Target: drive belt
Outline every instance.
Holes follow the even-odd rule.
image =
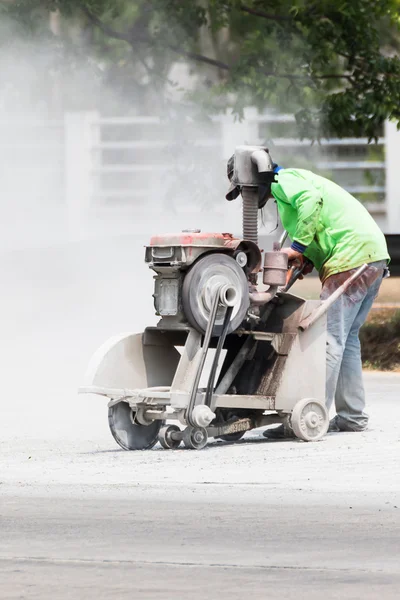
[[[203,371],[205,362],[210,345],[211,339],[215,324],[220,298],[220,291],[218,290],[214,297],[206,330],[202,347],[202,352],[200,362],[194,380],[189,400],[186,416],[186,419],[190,426],[196,426],[191,417],[196,401],[200,379]],[[211,368],[206,391],[205,400],[205,405],[210,406],[214,389],[214,385],[216,373],[218,367],[219,357],[225,341],[232,313],[233,307],[227,307],[222,328],[218,341],[216,350]]]

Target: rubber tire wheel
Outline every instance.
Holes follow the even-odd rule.
[[[110,407],[108,413],[108,418],[110,430],[115,440],[121,448],[128,451],[139,450],[144,450],[151,449],[157,443],[159,431],[163,423],[161,420],[155,420],[148,426],[132,423],[131,415],[132,411],[128,403],[122,401]]]
[[[228,328],[228,334],[236,330],[241,324],[245,318],[249,307],[249,299],[248,282],[245,274],[243,270],[233,258],[223,253],[219,252],[206,255],[195,262],[185,276],[182,289],[182,299],[183,311],[190,325],[201,333],[205,333],[207,326],[207,319],[197,307],[200,297],[201,299],[200,286],[204,270],[209,268],[211,276],[213,266],[222,266],[228,270],[232,271],[238,277],[240,289],[239,293],[241,298],[239,308],[232,318]],[[222,318],[220,323],[215,324],[213,336],[220,336],[222,329]]]
[[[168,426],[162,427],[158,435],[158,440],[161,446],[165,449],[178,449],[181,443],[181,440],[177,441],[168,439],[168,434],[172,432],[172,431],[176,432],[180,432],[181,430],[179,426],[173,424]]]
[[[238,441],[243,437],[246,432],[244,431],[240,431],[234,433],[223,435],[217,438],[227,442],[234,442]]]
[[[201,450],[207,445],[208,441],[208,437],[207,430],[202,427],[194,427],[188,426],[183,433],[183,442],[186,448],[190,449]],[[195,440],[195,435],[200,429],[203,434],[203,438],[200,443]]]
[[[324,403],[312,398],[305,398],[296,403],[293,409],[290,420],[291,427],[295,436],[300,439],[307,442],[312,442],[320,440],[327,433],[329,425],[329,413]],[[306,423],[304,421],[304,411],[307,406],[315,404],[320,414],[314,413],[317,417],[317,425],[314,427],[308,428]],[[313,433],[315,432],[315,435],[309,435]]]

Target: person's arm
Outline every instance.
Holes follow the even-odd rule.
[[[320,214],[322,207],[323,201],[316,189],[311,186],[309,188],[303,189],[289,198],[291,205],[297,209],[298,217],[296,229],[293,237],[292,244],[292,248],[303,253],[315,237],[317,230]]]

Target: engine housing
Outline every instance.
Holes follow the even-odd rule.
[[[198,230],[178,233],[154,235],[145,250],[145,261],[152,270],[156,272],[153,298],[156,314],[162,317],[162,326],[172,325],[176,326],[177,321],[183,324],[188,324],[182,306],[182,287],[184,278],[189,268],[204,254],[220,252],[235,257],[240,251],[246,276],[253,272],[258,272],[261,264],[261,252],[256,244],[236,238],[231,233],[203,233]]]

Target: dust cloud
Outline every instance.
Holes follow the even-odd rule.
[[[144,247],[152,234],[191,228],[241,234],[241,201],[226,203],[226,149],[222,148],[223,123],[221,119],[204,115],[198,107],[176,98],[156,109],[157,102],[147,104],[152,107],[150,115],[134,96],[123,96],[110,84],[103,84],[102,66],[87,58],[84,46],[64,49],[50,31],[44,31],[39,39],[28,38],[10,22],[1,21],[0,26],[2,45],[0,56],[0,268],[2,287],[0,305],[3,321],[0,357],[2,367],[3,411],[1,435],[32,438],[53,437],[60,431],[73,433],[82,428],[90,436],[92,417],[101,413],[106,421],[106,402],[98,398],[78,397],[77,390],[91,355],[110,336],[129,331],[140,331],[156,322],[152,299],[153,285],[152,274],[144,263]],[[90,134],[94,148],[89,152],[90,194],[82,193],[80,182],[82,147],[86,142],[84,130],[72,139],[67,128],[69,114],[91,113],[93,119]],[[279,234],[275,206],[271,203],[264,215],[260,241],[266,250]],[[150,116],[146,122],[127,123],[104,119],[127,116]],[[275,148],[273,156],[278,163],[286,156],[281,148]],[[230,132],[235,143],[255,143]],[[261,131],[268,143],[271,132]],[[71,219],[71,202],[76,206]]]
[[[0,350],[2,381],[2,413],[0,438],[13,441],[23,437],[35,439],[57,436],[57,432],[84,427],[89,436],[92,409],[106,415],[105,402],[77,397],[77,390],[89,359],[95,349],[109,337],[122,331],[141,330],[145,324],[154,322],[151,300],[152,278],[143,263],[143,246],[148,236],[145,230],[136,235],[119,235],[117,226],[108,236],[106,231],[75,231],[69,222],[66,203],[64,110],[93,110],[98,92],[97,72],[85,63],[66,73],[58,45],[47,36],[37,41],[27,41],[12,23],[2,21],[0,29],[5,41],[0,54],[1,88],[0,93],[0,255],[2,332]],[[113,90],[104,90],[101,96],[104,108],[106,96],[115,104]],[[63,73],[62,86],[58,80]]]
[[[126,172],[118,173],[98,172],[93,175],[93,197],[87,198],[86,215],[71,222],[67,188],[79,190],[77,183],[69,174],[79,165],[84,138],[69,150],[69,156],[76,156],[76,163],[66,169],[66,112],[95,111],[102,117],[145,114],[132,97],[122,98],[109,86],[102,86],[100,67],[77,54],[66,56],[56,39],[47,31],[38,39],[26,39],[13,23],[2,20],[0,24],[2,46],[0,56],[0,269],[2,288],[0,307],[3,320],[0,354],[2,377],[2,414],[0,436],[7,440],[52,438],[81,430],[91,437],[91,419],[101,414],[106,424],[106,402],[98,398],[78,397],[77,390],[91,355],[110,336],[129,331],[137,331],[156,323],[152,301],[153,276],[144,263],[144,247],[152,233],[198,227],[202,229],[240,233],[240,203],[226,203],[224,196],[226,185],[226,164],[216,140],[216,124],[206,118],[198,119],[198,110],[184,104],[162,113],[161,124],[152,127],[103,125],[98,129],[98,143],[112,144],[118,139],[124,142],[153,141],[159,143],[156,149],[97,150],[93,164],[98,167],[120,164]],[[150,158],[156,169],[143,175],[128,172],[132,165],[148,163]],[[122,188],[131,195],[126,198],[114,197],[111,190]]]

